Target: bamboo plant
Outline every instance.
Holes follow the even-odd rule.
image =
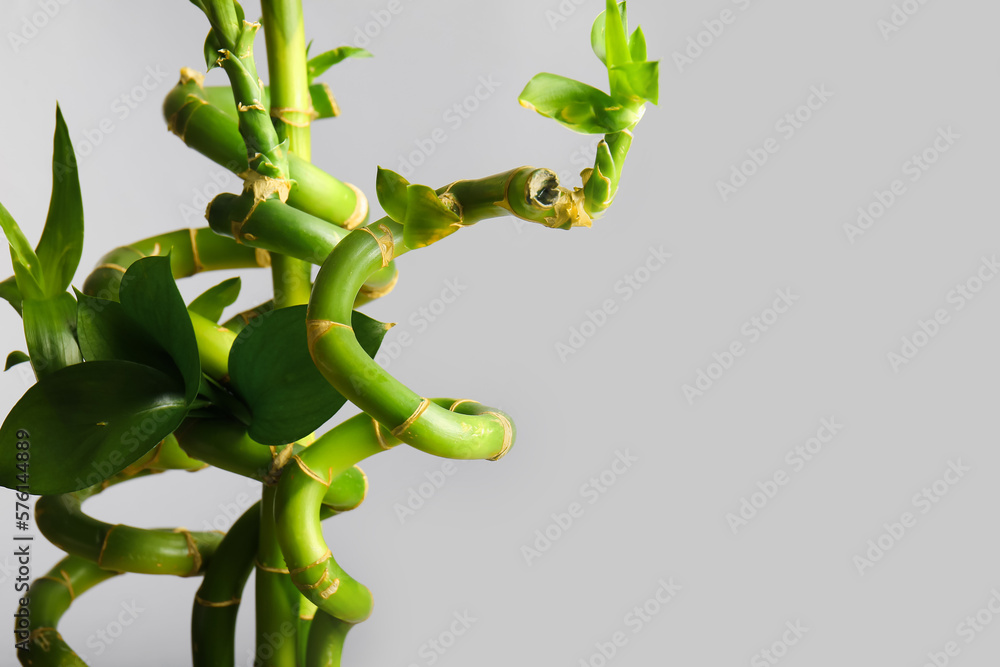
[[[27,352],[11,352],[6,367],[29,362],[38,380],[11,409],[0,429],[0,483],[24,501],[36,494],[35,522],[46,538],[69,554],[25,592],[14,620],[19,659],[23,665],[83,665],[56,629],[61,616],[80,593],[124,572],[203,578],[191,611],[191,651],[195,666],[234,665],[236,620],[243,589],[252,573],[256,584],[256,664],[282,667],[338,665],[347,631],[372,613],[372,594],[337,563],[321,531],[321,521],[361,505],[369,484],[358,462],[403,444],[441,458],[499,460],[516,440],[514,422],[504,411],[467,399],[424,396],[400,383],[372,360],[389,326],[363,314],[358,308],[390,291],[397,281],[396,259],[483,220],[511,216],[553,228],[588,227],[613,201],[635,128],[648,102],[657,103],[657,63],[648,61],[642,29],[628,33],[625,4],[611,0],[592,26],[592,48],[608,70],[609,92],[554,74],[537,74],[523,90],[519,103],[577,132],[601,136],[594,166],[582,172],[582,186],[567,189],[549,169],[525,167],[434,187],[409,182],[397,173],[378,168],[373,188],[386,217],[369,223],[367,198],[359,188],[326,173],[310,163],[310,123],[339,114],[328,86],[315,82],[330,66],[368,52],[345,46],[310,57],[300,0],[262,0],[262,19],[251,22],[234,0],[191,0],[209,29],[204,48],[206,66],[224,70],[229,86],[206,87],[203,73],[186,67],[163,103],[166,125],[184,144],[243,178],[242,192],[217,196],[206,211],[207,227],[170,232],[112,249],[76,289],[71,287],[82,252],[84,219],[76,162],[66,123],[57,107],[51,203],[41,236],[34,249],[8,211],[0,205],[0,225],[10,245],[14,276],[0,283],[0,294],[23,319]],[[109,525],[82,512],[84,501],[111,486],[166,471],[196,471],[212,466],[261,482],[262,498],[225,533]],[[239,278],[226,280],[185,304],[174,281],[203,271],[271,267],[274,299],[219,323],[240,293]],[[270,84],[259,79],[254,50],[257,31],[264,29]],[[362,413],[315,435],[350,400]]]

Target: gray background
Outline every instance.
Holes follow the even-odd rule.
[[[996,425],[1000,285],[989,282],[962,308],[954,291],[1000,250],[995,184],[999,141],[997,2],[901,2],[917,12],[887,38],[879,26],[895,8],[890,0],[707,2],[631,3],[631,22],[644,26],[652,57],[662,59],[661,101],[640,123],[616,204],[591,230],[552,231],[507,220],[487,221],[400,261],[400,285],[367,312],[398,324],[385,345],[409,331],[414,342],[387,361],[390,371],[423,395],[472,397],[511,412],[518,424],[518,443],[501,463],[465,462],[402,524],[397,510],[444,462],[403,447],[364,463],[372,488],[362,508],[324,524],[334,555],[376,595],[375,614],[348,636],[345,665],[602,665],[598,647],[621,631],[627,642],[607,664],[763,665],[773,644],[784,665],[923,665],[955,641],[948,665],[995,665],[1000,632],[986,604],[1000,587],[1000,528],[990,518],[1000,502]],[[438,127],[447,137],[411,176],[433,186],[533,163],[575,179],[595,141],[518,107],[516,96],[534,73],[550,70],[604,87],[607,79],[589,47],[590,23],[604,5],[594,0],[486,3],[400,0],[387,26],[372,23],[390,2],[306,2],[308,31],[318,50],[357,42],[367,24],[373,60],[342,63],[327,74],[344,114],[314,127],[314,160],[372,195],[377,163],[393,169]],[[217,169],[165,131],[159,105],[181,66],[199,66],[206,22],[189,3],[64,2],[39,33],[15,52],[9,40],[46,3],[18,0],[0,9],[4,138],[0,198],[35,241],[48,201],[53,106],[58,98],[67,118],[81,160],[88,238],[76,285],[109,247],[172,229],[196,225]],[[188,664],[188,616],[198,580],[128,576],[109,581],[77,601],[59,628],[70,644],[96,665]],[[256,487],[220,471],[167,474],[111,490],[86,506],[98,518],[147,526],[225,524],[228,506],[252,503]],[[725,202],[716,184],[770,138],[781,148]],[[898,178],[906,192],[852,244],[844,230]],[[576,501],[583,514],[529,565],[522,549]],[[735,20],[693,62],[679,69],[674,57],[725,9]],[[941,308],[948,320],[910,362],[894,369],[888,359]],[[693,403],[682,392],[737,340],[746,351]],[[726,518],[778,473],[787,483],[735,534]],[[616,309],[578,351],[562,359],[556,349],[609,298]],[[645,264],[652,245],[673,255],[629,300],[615,285]],[[773,304],[776,290],[791,290],[795,304],[753,342],[742,327]],[[801,470],[786,454],[815,435],[825,417],[844,426]],[[908,511],[916,522],[869,568],[854,560]],[[807,102],[814,85],[833,94],[790,138],[775,123]],[[914,182],[905,165],[949,129],[960,137]],[[655,595],[662,579],[682,588],[638,630],[627,615]],[[457,128],[445,113],[475,91],[481,76],[500,84]],[[123,602],[143,610],[98,659],[97,633],[115,622]],[[602,494],[582,488],[625,451],[637,460]],[[427,646],[466,610],[477,621],[440,656]],[[466,287],[433,323],[417,323],[450,279]],[[0,406],[12,406],[30,382],[16,369],[0,377]],[[969,469],[934,504],[918,495],[943,477],[951,462]],[[12,557],[0,555],[0,607],[13,612]],[[269,277],[246,275],[241,308],[267,299]],[[24,349],[18,320],[5,307],[1,349]],[[36,542],[34,576],[42,575],[59,557],[57,549]],[[238,641],[241,666],[252,643],[252,613],[241,614]],[[209,274],[182,281],[188,297],[228,276]],[[13,518],[0,521],[0,554],[10,552]],[[166,78],[137,94],[149,66]],[[121,95],[147,97],[122,117]],[[981,633],[962,623],[981,610]],[[809,628],[798,640],[785,624]],[[14,661],[9,640],[0,662]]]

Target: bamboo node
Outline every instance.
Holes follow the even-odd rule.
[[[29,635],[28,641],[36,644],[44,651],[48,651],[51,645],[50,639],[44,635],[54,634],[56,639],[61,641],[62,637],[56,629],[57,628],[45,626],[34,629]]]
[[[369,205],[367,197],[361,190],[351,183],[345,182],[344,184],[354,192],[356,198],[355,202],[355,206],[349,217],[344,221],[343,225],[344,229],[353,230],[356,228],[367,218],[369,211]]]
[[[303,584],[299,586],[300,590],[306,591],[307,590],[314,590],[326,582],[329,578],[329,571],[326,569],[324,569],[321,576],[318,581],[312,584]]]
[[[234,597],[228,600],[220,602],[213,602],[205,599],[196,594],[195,600],[198,605],[211,608],[219,608],[237,605],[241,603],[241,598],[237,597]]]
[[[391,433],[393,436],[398,438],[410,428],[424,412],[429,407],[430,403],[429,399],[423,398],[418,406],[413,413],[403,423],[392,430]]]
[[[182,527],[174,528],[172,533],[182,534],[186,541],[188,552],[192,559],[192,569],[186,574],[181,576],[187,577],[194,576],[200,571],[202,563],[202,557],[193,536],[190,531]]]
[[[95,267],[94,271],[102,269],[109,269],[113,270],[118,271],[124,274],[126,271],[126,269],[118,264],[112,263],[104,263]]]
[[[272,107],[270,111],[271,117],[276,119],[285,124],[296,127],[309,127],[312,121],[318,118],[319,114],[314,108],[302,109],[291,107]],[[308,119],[303,121],[301,120],[289,120],[288,115],[304,114]]]
[[[291,457],[298,465],[301,470],[308,476],[328,488],[331,484],[333,480],[324,480],[319,474],[314,471],[296,454]]]
[[[199,273],[204,270],[204,266],[201,262],[197,243],[196,230],[192,228],[189,228],[191,248],[192,250],[192,258],[194,270],[194,273]]]
[[[180,70],[180,84],[183,85],[193,81],[197,84],[199,88],[203,88],[203,86],[205,75],[198,71],[187,67],[182,67]]]
[[[292,575],[299,574],[313,568],[324,564],[332,558],[332,553],[328,547],[321,556],[309,564],[303,566],[290,569],[289,573]]]
[[[327,599],[335,593],[338,589],[340,584],[340,578],[335,578],[327,589],[323,590],[319,594],[322,599]]]
[[[378,228],[382,234],[378,235],[369,227],[360,228],[371,235],[378,245],[382,258],[382,268],[387,267],[392,260],[394,255],[394,244],[391,231],[383,224],[378,225]]]
[[[389,445],[386,440],[381,430],[381,424],[376,420],[372,417],[372,421],[376,438],[379,445],[383,450],[388,450],[395,446],[393,445]]]
[[[472,399],[458,399],[449,407],[449,411],[454,412],[457,408],[459,406],[465,403],[471,403],[480,404],[479,402]]]
[[[259,559],[255,557],[254,562],[255,566],[259,569],[266,572],[282,574],[290,574],[289,570],[286,568],[268,566],[262,563]]]
[[[503,440],[501,449],[495,456],[487,459],[490,461],[497,461],[506,455],[513,443],[513,428],[509,418],[501,413],[493,411],[484,413],[484,414],[491,415],[499,421],[503,429]]]
[[[381,287],[370,287],[366,284],[363,285],[360,291],[361,295],[371,300],[383,297],[391,292],[397,284],[399,276],[398,270],[396,271],[388,284]]]
[[[255,248],[255,261],[259,267],[266,268],[271,266],[271,257],[270,252],[261,248]]]

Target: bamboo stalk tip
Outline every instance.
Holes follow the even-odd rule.
[[[186,67],[182,67],[180,71],[180,84],[183,85],[194,81],[200,89],[204,87],[204,74],[191,68]]]

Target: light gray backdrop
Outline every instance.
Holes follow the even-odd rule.
[[[445,463],[404,447],[364,463],[372,488],[362,508],[326,523],[325,533],[339,561],[376,595],[375,615],[349,635],[345,666],[619,665],[988,665],[1000,654],[1000,543],[997,433],[1000,228],[996,225],[1000,97],[999,6],[994,2],[686,0],[629,5],[661,67],[661,101],[639,125],[617,202],[591,230],[553,231],[505,220],[487,221],[400,261],[400,285],[367,312],[398,325],[386,339],[382,365],[423,395],[470,397],[508,410],[518,422],[518,443],[502,462]],[[549,167],[575,182],[595,142],[517,106],[516,96],[534,73],[547,70],[605,86],[605,74],[588,46],[591,22],[604,5],[596,0],[478,3],[437,0],[306,1],[308,32],[318,50],[349,43],[367,46],[377,57],[338,65],[327,76],[344,114],[314,127],[314,160],[371,195],[379,163],[433,186],[529,164]],[[47,206],[54,105],[59,99],[80,157],[88,236],[77,285],[107,248],[164,231],[200,224],[205,199],[239,184],[166,132],[159,105],[181,66],[199,67],[206,22],[188,2],[125,3],[102,0],[16,0],[0,10],[3,91],[0,198],[35,241]],[[189,664],[188,619],[197,580],[129,576],[113,580],[80,598],[59,625],[64,637],[93,665]],[[102,520],[148,526],[223,527],[259,493],[254,485],[217,471],[168,474],[116,488],[86,505]],[[0,492],[0,607],[13,613],[13,493]],[[0,377],[4,412],[30,385],[20,367]],[[241,308],[266,299],[270,280],[264,271],[245,279]],[[239,623],[240,666],[252,645],[252,585]],[[24,348],[18,320],[4,305],[2,351]],[[55,548],[36,542],[32,574],[41,576],[60,556]],[[182,282],[188,297],[228,276],[211,274]],[[14,661],[8,631],[0,662]]]

